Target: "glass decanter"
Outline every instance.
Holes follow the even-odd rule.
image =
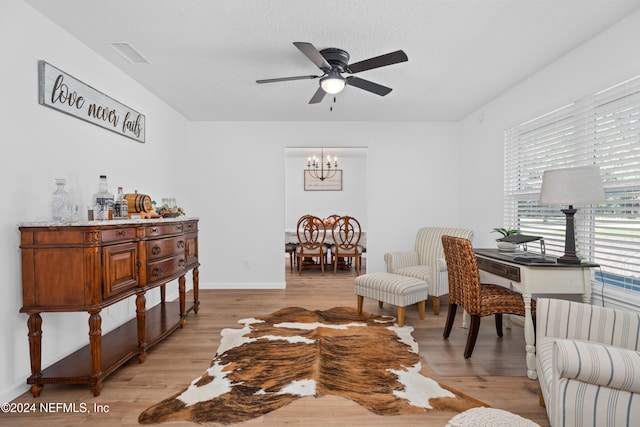
[[[52,215],[54,221],[64,221],[70,219],[71,213],[71,203],[70,194],[65,189],[66,179],[56,178],[55,183],[57,187],[52,196]]]

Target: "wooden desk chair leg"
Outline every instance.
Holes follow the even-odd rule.
[[[503,330],[502,325],[503,315],[500,313],[496,314],[495,315],[495,320],[496,330],[498,337],[503,337]]]
[[[456,316],[457,308],[457,304],[450,303],[449,305],[447,317],[444,330],[443,333],[443,338],[448,338],[452,329],[453,324]]]
[[[477,315],[471,315],[471,323],[469,329],[466,346],[464,353],[464,357],[467,358],[471,357],[478,335],[481,317]]]

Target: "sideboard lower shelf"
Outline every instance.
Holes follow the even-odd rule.
[[[102,336],[101,373],[98,377],[92,377],[90,370],[91,364],[91,347],[88,345],[65,357],[42,371],[40,378],[28,377],[27,384],[94,384],[103,380],[126,362],[140,354],[137,342],[139,329],[135,318]],[[179,301],[161,303],[146,311],[146,320],[150,326],[147,330],[147,349],[160,341],[181,326],[180,306]]]

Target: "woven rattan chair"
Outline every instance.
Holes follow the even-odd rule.
[[[305,215],[298,220],[297,229],[297,234],[299,242],[296,251],[298,263],[299,273],[302,273],[303,268],[311,265],[304,262],[304,258],[318,258],[322,273],[324,274],[326,247],[324,242],[326,237],[326,229],[323,220],[313,215]]]
[[[520,293],[502,286],[491,284],[481,284],[475,254],[470,240],[446,235],[441,237],[447,266],[449,285],[449,309],[443,335],[445,339],[449,337],[455,317],[458,304],[472,317],[464,353],[465,358],[471,357],[477,339],[481,318],[486,316],[495,315],[495,322],[497,335],[502,338],[502,314],[513,314],[525,317],[524,299]],[[535,313],[535,301],[532,301],[532,313]]]

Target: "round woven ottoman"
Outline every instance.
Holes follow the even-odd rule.
[[[470,409],[455,416],[446,425],[446,427],[535,427],[540,427],[540,425],[530,420],[504,410],[492,408],[480,407]]]

